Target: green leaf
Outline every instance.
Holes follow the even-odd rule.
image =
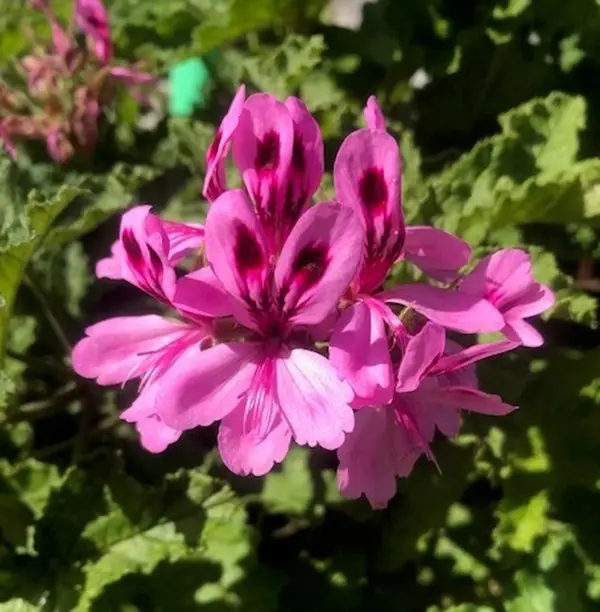
[[[8,239],[5,244],[0,245],[0,366],[3,361],[8,329],[8,321],[11,315],[14,300],[30,259],[41,244],[55,219],[82,191],[79,187],[71,186],[63,186],[50,200],[39,200],[35,191],[30,194],[27,204],[24,203],[23,221],[26,231],[13,238],[9,235]]]

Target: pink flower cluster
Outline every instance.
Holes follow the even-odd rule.
[[[154,315],[110,319],[91,326],[73,352],[75,371],[106,386],[140,377],[140,395],[121,417],[137,426],[144,448],[158,453],[177,440],[183,431],[219,422],[218,447],[224,464],[236,474],[263,475],[285,458],[291,442],[338,451],[338,481],[342,494],[354,498],[364,494],[373,507],[384,507],[396,491],[396,476],[407,476],[420,454],[434,459],[430,446],[436,430],[449,437],[459,432],[461,410],[502,416],[515,408],[478,389],[474,362],[522,346],[539,346],[543,339],[526,320],[552,306],[553,292],[533,280],[529,255],[518,249],[501,250],[481,260],[465,276],[459,273],[470,261],[470,247],[458,237],[428,226],[405,226],[401,202],[401,158],[396,140],[386,131],[384,118],[373,97],[365,109],[366,128],[351,133],[340,146],[334,166],[335,201],[312,203],[324,173],[323,143],[318,125],[302,102],[294,97],[281,102],[267,94],[246,95],[240,88],[208,151],[204,193],[210,203],[205,227],[161,221],[147,205],[125,212],[111,256],[97,263],[97,276],[128,281],[173,311],[171,318]],[[399,262],[408,262],[426,273],[433,282],[393,286],[392,269]],[[447,338],[447,330],[466,333],[502,332],[504,340],[464,347]],[[231,152],[245,189],[228,189],[224,164]],[[201,254],[199,268],[177,275],[176,266],[190,253]]]
[[[50,158],[59,163],[65,163],[74,157],[86,157],[94,150],[98,137],[98,128],[105,110],[113,102],[118,84],[124,84],[136,98],[143,100],[142,87],[156,82],[155,76],[140,70],[140,66],[113,66],[113,47],[106,9],[100,0],[75,0],[74,20],[85,41],[85,45],[80,45],[77,36],[63,28],[50,8],[49,0],[28,0],[33,7],[43,12],[51,27],[53,45],[38,47],[17,62],[18,73],[21,78],[17,88],[12,89],[5,83],[0,84],[0,142],[13,159],[17,157],[16,144],[24,140],[45,141]],[[27,95],[22,92],[24,79]]]

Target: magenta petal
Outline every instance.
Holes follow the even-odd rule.
[[[355,499],[364,494],[373,508],[377,509],[384,508],[396,492],[396,475],[405,476],[409,474],[421,453],[411,440],[406,430],[398,426],[390,407],[366,408],[355,413],[356,424],[354,431],[347,436],[345,442],[338,450],[339,465],[337,473],[338,485],[343,496]]]
[[[93,44],[96,56],[104,64],[108,63],[111,59],[113,53],[111,35],[108,20],[108,15],[106,9],[100,0],[76,0],[75,5],[75,19],[78,26],[89,38]]]
[[[429,275],[437,279],[441,271],[457,271],[469,262],[471,250],[468,244],[463,240],[452,234],[436,228],[425,226],[407,226],[404,247],[405,257],[426,273],[433,272]]]
[[[203,189],[203,196],[212,202],[217,199],[226,189],[226,182],[225,163],[233,135],[238,125],[243,109],[245,97],[245,88],[242,84],[238,89],[227,112],[220,125],[207,151],[206,158],[206,171]]]
[[[263,217],[272,216],[284,201],[287,194],[287,182],[292,160],[294,137],[294,125],[289,111],[286,106],[269,94],[260,93],[251,95],[245,102],[243,112],[233,138],[233,155],[235,163],[239,169],[251,198]]]
[[[207,258],[216,276],[224,287],[238,302],[240,307],[235,315],[244,325],[251,327],[256,326],[246,313],[248,301],[257,304],[262,303],[270,269],[266,239],[253,208],[242,190],[231,190],[226,192],[211,205],[206,220],[205,246]]]
[[[384,321],[378,313],[371,309],[363,302],[358,302],[347,309],[339,319],[330,341],[329,358],[336,369],[340,378],[347,381],[353,389],[356,396],[352,406],[356,407],[366,405],[385,405],[391,401],[393,394],[393,373]]]
[[[293,194],[291,198],[292,202],[285,202],[287,215],[295,221],[320,185],[324,171],[324,146],[319,126],[302,101],[294,97],[290,97],[285,100],[285,105],[289,112],[294,126],[294,137],[290,178],[290,183]],[[289,210],[290,206],[294,210]]]
[[[419,401],[426,402],[430,402],[438,406],[447,406],[488,415],[503,416],[517,409],[517,407],[504,403],[502,399],[498,396],[485,393],[475,389],[467,387],[441,387],[437,389],[419,389],[414,395],[418,397]]]
[[[380,130],[385,131],[386,129],[385,118],[379,106],[375,96],[370,96],[364,109],[363,114],[367,127],[372,130]]]
[[[444,356],[435,364],[430,373],[433,374],[447,374],[466,367],[478,361],[513,350],[519,346],[519,343],[509,340],[496,341],[498,342],[478,344],[465,348]]]
[[[539,283],[533,282],[517,301],[509,305],[503,312],[507,320],[518,318],[527,318],[541,314],[553,306],[556,299],[552,290],[548,287]]]
[[[286,241],[275,269],[275,285],[284,305],[284,310],[289,313],[291,322],[296,325],[314,325],[322,322],[333,310],[355,276],[362,262],[364,235],[353,211],[336,203],[330,202],[312,207],[303,214]]]
[[[542,346],[544,341],[542,336],[533,326],[522,319],[518,318],[510,318],[512,319],[507,319],[505,328],[502,331],[507,338],[528,347],[538,347]]]
[[[124,382],[145,372],[145,364],[150,364],[154,353],[165,347],[173,341],[186,335],[190,328],[182,323],[171,321],[155,315],[111,318],[86,328],[86,336],[75,346],[72,356],[73,367],[79,375],[97,380],[98,384],[107,385]]]
[[[267,430],[262,432],[261,415],[251,413],[266,408],[263,406],[249,408],[242,405],[223,418],[219,428],[218,441],[219,451],[225,465],[235,474],[262,476],[269,472],[275,463],[281,463],[287,454],[291,439],[291,431],[281,414],[277,413]]]
[[[396,391],[404,393],[416,390],[435,362],[443,353],[445,346],[445,331],[443,327],[428,322],[418,334],[410,338],[405,349],[397,374]]]
[[[169,261],[171,265],[176,265],[190,253],[199,249],[202,245],[204,241],[204,227],[200,224],[188,224],[162,220],[162,227],[166,234],[169,244]]]
[[[333,367],[325,357],[313,351],[302,349],[293,349],[288,355],[280,356],[276,362],[276,376],[277,392],[282,411],[297,444],[313,446],[318,445],[330,450],[338,448],[343,442],[346,433],[352,431],[354,424],[354,413],[349,404],[353,398],[353,394],[349,386],[338,379]]]
[[[448,289],[444,289],[419,283],[398,286],[377,296],[383,301],[412,306],[418,312],[439,325],[465,333],[491,332],[500,331],[504,325],[504,320],[500,312],[489,302],[475,295],[471,295]]]
[[[190,348],[182,355],[160,380],[160,390],[158,394],[157,404],[160,408],[160,416],[166,424],[175,429],[185,430],[207,425],[223,418],[243,402],[258,364],[258,352],[256,346],[250,344],[230,343],[203,350],[196,346]]]
[[[198,316],[221,317],[232,315],[234,310],[233,300],[231,296],[225,289],[210,267],[206,266],[190,273],[178,280],[172,305],[181,312]]]

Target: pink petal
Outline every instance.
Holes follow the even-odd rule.
[[[109,385],[126,381],[135,376],[139,376],[151,365],[153,354],[177,339],[185,336],[190,328],[185,324],[165,319],[155,315],[134,317],[119,317],[106,320],[86,328],[86,336],[75,346],[72,356],[73,367],[80,376],[97,380],[98,384]]]
[[[286,241],[275,268],[275,285],[284,305],[284,311],[289,313],[291,322],[297,325],[313,325],[322,322],[335,307],[359,269],[362,260],[364,236],[353,211],[336,203],[328,202],[312,207],[303,214]]]
[[[364,109],[363,115],[368,128],[372,130],[379,130],[386,131],[385,118],[379,106],[375,96],[370,96]]]
[[[524,251],[517,249],[504,249],[489,255],[482,259],[468,275],[461,280],[460,291],[480,296],[484,296],[502,310],[504,302],[513,300],[525,292],[533,282],[531,274],[531,263],[529,255]]]
[[[463,409],[472,412],[495,416],[502,416],[514,411],[517,407],[504,403],[501,397],[485,393],[475,389],[467,387],[441,387],[437,389],[420,389],[413,394],[423,403],[429,402],[438,406],[445,406]]]
[[[544,340],[540,333],[530,324],[523,320],[518,318],[511,318],[506,320],[506,326],[502,331],[507,338],[528,347],[538,347],[543,345]]]
[[[214,317],[232,316],[233,310],[232,297],[224,288],[210,267],[206,266],[190,273],[178,280],[172,305],[182,312],[199,316]]]
[[[295,349],[276,360],[276,378],[277,392],[282,411],[296,442],[301,445],[313,446],[318,445],[330,450],[338,448],[343,442],[346,433],[352,431],[354,424],[354,413],[349,404],[353,398],[353,394],[349,386],[338,379],[333,367],[325,357],[313,351],[302,349]]]
[[[233,154],[234,160],[241,173],[248,192],[262,218],[266,219],[273,216],[287,196],[288,178],[292,160],[294,137],[294,125],[287,107],[269,94],[254,94],[247,99],[238,126],[233,136]]]
[[[448,355],[443,356],[430,371],[430,374],[447,374],[466,367],[478,361],[510,351],[518,347],[520,343],[509,340],[502,340],[497,342],[489,343],[477,344],[460,350]]]
[[[401,163],[398,145],[392,136],[385,132],[360,129],[347,136],[340,147],[334,165],[334,182],[337,200],[351,207],[360,215],[369,240],[376,246],[381,247],[390,240],[402,242],[404,238],[404,225],[401,206]]]
[[[553,291],[547,286],[534,282],[529,287],[520,297],[516,303],[503,310],[506,319],[509,320],[517,318],[528,318],[543,313],[554,305],[556,299]]]
[[[227,292],[235,298],[239,305],[234,314],[239,321],[250,328],[256,326],[247,312],[247,303],[261,304],[264,297],[264,291],[267,284],[270,270],[266,239],[253,208],[242,190],[231,190],[226,192],[211,205],[206,220],[205,247],[207,258],[216,276]]]
[[[190,224],[161,220],[162,226],[167,236],[169,244],[169,261],[172,265],[176,265],[190,253],[199,249],[203,245],[204,239],[204,226],[200,224]]]
[[[365,408],[355,413],[356,424],[353,432],[348,435],[343,445],[338,449],[339,467],[337,473],[337,482],[343,496],[355,499],[364,494],[373,508],[377,509],[384,508],[396,492],[396,475],[407,476],[412,469],[421,452],[412,442],[407,432],[398,426],[394,418],[393,412],[389,407],[381,408]]]
[[[245,88],[242,84],[238,89],[227,112],[220,125],[207,151],[206,158],[206,171],[203,189],[203,196],[212,202],[218,198],[226,189],[225,163],[229,150],[232,137],[238,125],[243,109],[245,97]]]
[[[287,454],[291,438],[291,431],[279,412],[266,432],[261,431],[260,415],[248,414],[252,410],[259,410],[256,406],[248,410],[247,406],[241,405],[223,419],[219,427],[218,442],[219,450],[224,463],[235,474],[262,476],[269,472],[275,463],[281,463]]]
[[[346,309],[339,320],[331,338],[329,349],[329,357],[340,378],[347,381],[354,390],[356,397],[353,404],[354,407],[365,405],[385,405],[391,401],[393,394],[393,373],[384,320],[363,302],[359,302]]]
[[[428,322],[420,332],[410,339],[403,354],[397,374],[396,391],[404,393],[416,390],[435,362],[443,353],[445,346],[445,331],[443,327]]]
[[[466,265],[470,259],[471,249],[466,242],[450,233],[429,226],[407,226],[404,247],[405,257],[426,273],[432,272],[431,277],[438,278],[441,271],[456,271]]]
[[[94,46],[95,54],[102,63],[106,64],[111,60],[113,51],[107,11],[100,0],[76,0],[75,5],[75,19],[78,26],[91,40]]]
[[[161,379],[157,402],[162,420],[169,426],[175,429],[186,430],[199,426],[206,426],[224,417],[242,403],[258,364],[258,350],[254,344],[229,343],[202,350],[197,345],[190,348],[182,355]]]
[[[464,333],[492,332],[501,330],[504,325],[503,317],[491,303],[477,296],[418,283],[413,283],[399,286],[379,295],[380,299],[389,302],[412,306],[415,310],[425,316],[433,322]]]
[[[319,126],[302,101],[294,97],[289,97],[284,103],[289,112],[294,126],[294,138],[289,180],[288,195],[285,200],[282,218],[291,223],[290,229],[303,211],[320,185],[324,171],[324,147]]]
[[[121,81],[126,85],[130,86],[141,85],[149,85],[157,83],[159,80],[156,76],[150,73],[123,66],[109,67],[108,73],[115,78]]]

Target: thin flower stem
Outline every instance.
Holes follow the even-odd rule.
[[[72,351],[72,347],[65,332],[48,300],[35,281],[31,272],[25,274],[25,282],[40,305],[48,322],[65,352],[70,355]]]

